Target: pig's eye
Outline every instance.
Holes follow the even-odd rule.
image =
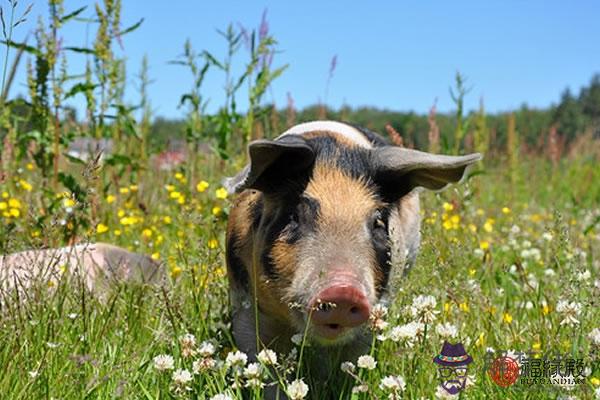
[[[378,210],[374,213],[372,221],[372,230],[376,232],[378,231],[382,231],[387,232],[387,220],[386,215],[382,210]]]
[[[290,219],[288,225],[288,229],[297,229],[299,225],[299,216],[297,211],[295,209],[290,215]]]

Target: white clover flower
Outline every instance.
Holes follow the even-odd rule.
[[[581,272],[580,272],[576,275],[576,279],[581,282],[586,282],[591,278],[591,274],[589,270],[586,269],[585,271]]]
[[[375,369],[377,363],[373,357],[369,355],[363,355],[358,358],[357,362],[357,366],[360,368],[365,368],[363,369],[371,370]]]
[[[390,375],[383,378],[380,383],[380,388],[384,390],[395,392],[400,392],[405,390],[406,386],[406,382],[402,376],[392,376]]]
[[[175,371],[174,370],[172,377],[173,382],[177,385],[180,386],[185,386],[193,380],[193,376],[192,375],[188,370],[184,369],[179,369]]]
[[[164,354],[162,355],[155,356],[153,360],[154,364],[154,368],[158,371],[165,371],[174,369],[174,361],[173,357],[169,355]]]
[[[204,357],[208,357],[212,356],[215,352],[216,351],[215,346],[211,343],[207,341],[203,341],[200,345],[198,349],[198,352],[200,356]]]
[[[194,335],[190,333],[187,333],[179,337],[179,341],[182,346],[187,347],[194,347],[196,344],[196,339]]]
[[[483,257],[484,253],[484,251],[482,249],[478,248],[477,247],[474,251],[474,255],[479,258]]]
[[[532,302],[531,301],[527,301],[524,306],[526,310],[530,310],[534,307]]]
[[[594,328],[588,335],[589,340],[596,346],[600,346],[600,328]]]
[[[387,307],[382,304],[376,304],[373,308],[369,318],[372,329],[376,331],[382,331],[386,329],[389,323],[384,320],[387,315],[388,311]]]
[[[269,349],[263,349],[258,353],[257,357],[258,361],[265,365],[269,366],[270,365],[277,365],[278,362],[277,355],[275,352]]]
[[[414,341],[424,333],[425,325],[420,322],[413,321],[407,324],[395,327],[391,330],[389,334],[389,338],[394,342],[405,341],[410,348],[414,345]]]
[[[359,385],[357,385],[352,388],[352,390],[351,390],[353,394],[365,393],[369,391],[369,387],[367,385],[363,384]]]
[[[548,277],[553,277],[557,274],[556,273],[553,269],[549,268],[548,268],[544,270],[544,275]]]
[[[596,388],[594,392],[595,394],[595,398],[596,400],[600,400],[600,387]]]
[[[254,362],[249,364],[248,365],[244,370],[243,374],[245,378],[249,379],[256,378],[260,377],[261,371],[261,365],[258,363]]]
[[[247,361],[247,356],[244,352],[238,351],[232,351],[227,354],[225,362],[225,364],[229,369],[229,367],[238,366],[242,367],[246,365]]]
[[[194,361],[192,365],[192,370],[194,374],[199,374],[205,371],[207,371],[215,368],[217,363],[213,358],[207,357],[208,358],[203,358],[199,360]]]
[[[563,320],[559,323],[562,325],[574,326],[579,324],[579,321],[576,317],[580,315],[581,311],[581,304],[576,302],[569,302],[565,300],[560,300],[557,304],[556,311],[564,316]]]
[[[299,400],[304,399],[307,395],[309,391],[309,387],[306,385],[302,379],[296,379],[288,385],[287,389],[287,393],[291,400]]]
[[[299,346],[302,344],[304,336],[302,333],[296,333],[298,334],[294,334],[291,338],[292,343],[298,346]]]
[[[185,358],[195,355],[196,351],[194,348],[196,345],[196,339],[194,335],[189,333],[187,333],[180,337],[179,336],[179,340],[181,347],[182,356]]]
[[[531,272],[527,277],[527,282],[529,286],[530,287],[534,290],[537,290],[539,286],[539,284],[537,278]]]
[[[355,371],[355,366],[352,362],[348,361],[344,361],[346,362],[342,362],[340,366],[341,370],[346,373],[351,373]]]
[[[542,234],[542,238],[546,241],[552,241],[553,237],[552,233],[548,232],[546,232]]]
[[[532,259],[538,262],[541,258],[541,253],[539,249],[535,248],[527,248],[523,250],[522,250],[520,254],[521,258],[526,259]]]
[[[69,315],[68,313],[68,318],[72,320],[75,320],[78,316],[78,314],[76,313],[70,313]]]
[[[210,400],[233,400],[233,396],[232,398],[229,394],[225,394],[221,393],[210,398]]]
[[[513,225],[511,228],[510,232],[515,235],[520,233],[521,231],[520,227],[517,225]]]
[[[458,334],[458,330],[456,326],[451,324],[447,322],[447,323],[442,324],[438,324],[436,328],[436,331],[439,336],[443,338],[456,338]]]
[[[425,323],[429,323],[433,322],[436,318],[436,314],[440,312],[435,310],[437,304],[436,300],[433,296],[429,295],[419,295],[413,299],[413,303],[410,309],[412,316],[416,318],[418,317],[421,322]]]

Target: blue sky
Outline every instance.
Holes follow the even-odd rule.
[[[118,52],[127,58],[130,77],[127,99],[132,103],[137,100],[133,77],[137,72],[144,54],[148,54],[153,82],[149,95],[156,114],[169,117],[181,117],[185,111],[177,108],[180,96],[191,86],[191,76],[182,68],[166,63],[181,53],[184,41],[189,37],[196,49],[207,49],[221,57],[225,51],[223,39],[215,32],[231,23],[257,28],[266,8],[271,33],[277,38],[281,52],[275,57],[274,65],[289,64],[289,68],[274,85],[266,99],[284,108],[288,91],[299,108],[323,100],[331,58],[337,54],[338,64],[329,88],[328,104],[333,107],[370,105],[394,110],[426,112],[437,97],[439,111],[451,111],[453,107],[448,91],[457,70],[465,74],[472,89],[467,99],[468,108],[476,107],[482,96],[487,109],[492,112],[514,109],[525,103],[533,107],[545,107],[557,101],[561,92],[568,86],[576,91],[590,80],[593,73],[600,72],[600,1],[454,1],[436,2],[414,1],[380,1],[362,2],[340,1],[190,1],[124,0],[123,26],[128,26],[145,17],[142,27],[124,38],[124,50]],[[215,110],[223,101],[223,76],[217,72],[207,76],[204,93],[210,100],[209,110]],[[64,28],[65,45],[82,46],[88,41],[85,24],[72,24]],[[35,25],[35,16],[46,13],[45,1],[35,0],[32,18],[15,32],[15,40],[21,40]],[[83,69],[82,57],[70,60],[70,73],[80,73]],[[22,72],[11,94],[26,93]],[[65,0],[67,12],[91,2]],[[246,61],[248,54],[244,49],[238,56],[238,66]]]

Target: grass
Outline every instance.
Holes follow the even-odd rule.
[[[38,217],[44,196],[40,170],[26,164],[0,187],[3,244],[6,252],[44,245],[60,245],[63,230],[79,229],[78,239],[114,243],[161,260],[172,282],[166,288],[118,286],[101,301],[89,295],[74,281],[49,288],[42,283],[28,293],[30,300],[15,302],[3,297],[0,320],[0,391],[2,399],[125,399],[208,398],[227,391],[235,399],[242,391],[230,387],[247,382],[241,370],[227,369],[226,356],[235,347],[230,334],[224,256],[224,232],[230,200],[219,188],[223,173],[220,161],[198,161],[193,180],[189,179],[190,164],[172,173],[147,173],[110,187],[108,196],[89,200],[95,207],[76,201],[71,193],[56,193],[59,205],[53,211],[54,218],[40,223]],[[420,319],[408,311],[418,295],[434,296],[434,318],[417,337],[397,341],[375,341],[371,354],[378,363],[373,370],[358,368],[327,387],[318,386],[304,367],[297,368],[297,355],[278,355],[280,366],[309,385],[308,398],[321,399],[336,392],[338,398],[387,398],[390,392],[379,385],[384,376],[401,376],[406,384],[402,398],[434,398],[439,379],[432,358],[439,353],[443,340],[436,327],[442,322],[456,326],[457,336],[449,341],[461,341],[474,360],[468,370],[475,382],[462,393],[460,398],[550,398],[573,396],[592,399],[600,381],[597,367],[571,390],[557,385],[499,387],[484,372],[485,351],[557,352],[583,360],[589,367],[597,364],[598,348],[587,335],[599,326],[600,210],[600,173],[594,160],[564,160],[556,167],[536,158],[520,163],[516,183],[504,164],[491,165],[464,183],[439,194],[423,193],[423,243],[416,265],[397,288],[398,297],[387,314],[387,337],[393,328]],[[172,379],[173,371],[157,372],[153,359],[161,353],[174,356],[174,368],[191,370],[201,354],[184,357],[190,346],[179,339],[187,332],[195,335],[196,345],[209,340],[216,348],[214,368],[194,375],[191,382],[178,385]],[[561,299],[581,304],[574,324],[561,323],[567,316],[557,305]],[[353,385],[366,384],[367,392],[351,394]],[[302,357],[314,356],[312,347],[305,348]],[[224,169],[231,172],[241,164],[233,162]],[[262,398],[261,390],[254,390],[251,397]],[[261,381],[272,381],[263,370]],[[87,227],[76,223],[82,220],[90,221]]]

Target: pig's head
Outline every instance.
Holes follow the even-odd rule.
[[[359,146],[333,134],[315,132],[303,136],[295,135],[284,136],[276,140],[256,140],[249,145],[250,163],[242,172],[228,182],[230,189],[238,192],[252,188],[260,196],[249,212],[253,223],[253,244],[249,288],[256,297],[262,313],[289,323],[301,332],[308,326],[310,338],[324,344],[339,344],[353,338],[368,320],[372,309],[386,291],[392,268],[404,268],[393,264],[391,248],[395,239],[390,228],[402,224],[400,207],[402,199],[418,187],[437,190],[461,179],[467,166],[481,159],[478,154],[456,157],[431,154],[393,146],[371,147]]]

